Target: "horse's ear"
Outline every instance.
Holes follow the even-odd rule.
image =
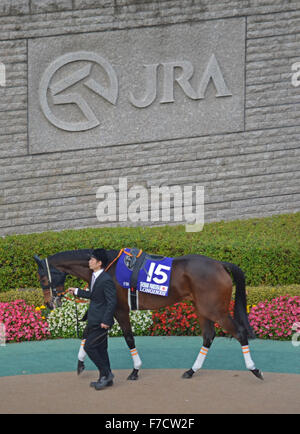
[[[34,255],[34,258],[39,268],[43,268],[43,264],[41,259],[40,259],[38,255]]]

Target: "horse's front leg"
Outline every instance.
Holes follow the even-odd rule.
[[[142,363],[137,350],[135,346],[135,341],[130,322],[129,314],[129,310],[123,310],[117,309],[114,315],[118,322],[121,328],[122,332],[130,351],[133,361],[133,370],[127,379],[130,380],[137,380],[140,367],[141,367]]]

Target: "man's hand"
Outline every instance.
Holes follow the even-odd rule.
[[[108,329],[109,327],[110,326],[103,323],[102,322],[100,326],[102,327],[100,328]]]

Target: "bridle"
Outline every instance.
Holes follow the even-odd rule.
[[[59,304],[61,300],[61,298],[64,293],[62,293],[58,294],[56,287],[56,286],[53,285],[52,275],[51,274],[51,270],[48,262],[48,258],[46,256],[45,261],[46,267],[48,280],[49,284],[49,288],[51,297],[51,301],[56,308]]]
[[[54,292],[56,296],[57,294],[56,288],[53,288],[52,285],[52,279],[51,272],[49,266],[47,256],[45,259],[46,266],[48,277],[49,286],[50,288],[51,298],[53,298],[53,292]]]

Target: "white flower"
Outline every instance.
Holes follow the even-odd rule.
[[[63,299],[61,307],[57,308],[50,313],[48,317],[48,321],[50,332],[53,337],[77,337],[77,331],[76,308],[77,306],[77,315],[80,320],[88,309],[88,304],[79,304],[75,305],[75,301]],[[130,312],[130,320],[133,332],[136,335],[148,335],[150,326],[152,325],[152,312],[148,310],[149,311],[134,311]],[[120,326],[116,321],[109,333],[110,336],[122,336],[123,334]],[[79,332],[82,333],[86,323],[79,321],[78,326]]]

